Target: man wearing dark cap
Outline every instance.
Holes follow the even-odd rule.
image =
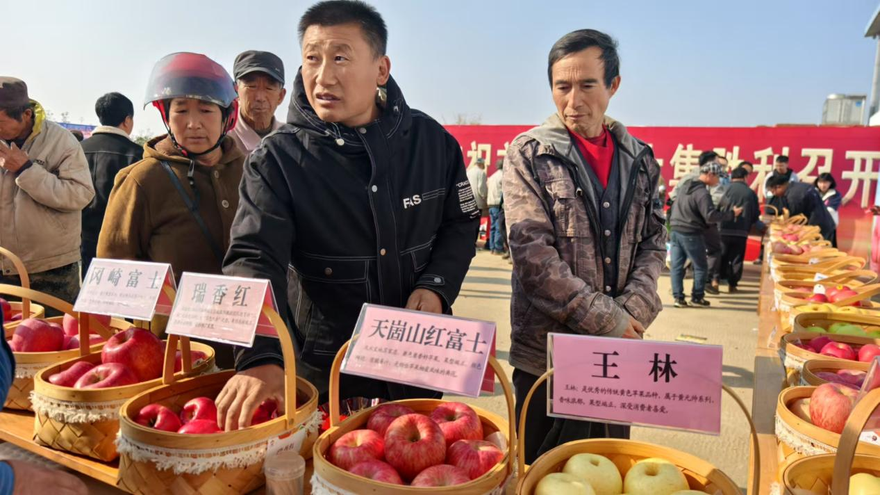
[[[671,278],[676,308],[693,307],[707,307],[711,304],[704,299],[708,264],[704,234],[709,229],[724,221],[730,221],[742,214],[743,206],[735,206],[729,209],[721,205],[722,211],[716,208],[709,193],[710,188],[718,186],[722,178],[726,176],[725,168],[715,160],[701,166],[699,178],[685,183],[672,206],[670,217],[671,237]],[[690,304],[685,298],[683,284],[685,263],[689,258],[694,267],[694,281]]]
[[[33,289],[50,294],[72,303],[78,294],[80,278],[81,211],[95,195],[87,163],[80,144],[68,130],[46,119],[42,105],[29,99],[26,84],[18,79],[0,76],[0,245],[18,255],[24,263]],[[0,283],[21,285],[20,277],[9,259],[0,259]],[[53,316],[53,311],[46,307],[47,316]]]
[[[236,126],[229,134],[245,153],[249,153],[257,147],[265,136],[281,127],[283,123],[274,118],[275,111],[285,98],[286,94],[283,61],[272,53],[252,50],[241,53],[234,62],[234,75],[240,100],[239,120]]]

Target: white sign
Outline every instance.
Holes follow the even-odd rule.
[[[97,258],[92,260],[74,306],[74,311],[149,321],[156,314],[170,315],[172,301],[162,288],[166,287],[174,288],[173,274],[170,264],[122,260],[102,259]]]

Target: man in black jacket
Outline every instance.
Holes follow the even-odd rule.
[[[282,315],[287,314],[297,350],[297,373],[318,386],[324,400],[330,366],[338,350],[350,338],[363,303],[373,303],[434,313],[449,313],[472,259],[480,214],[467,178],[459,144],[435,120],[408,106],[400,89],[390,75],[390,60],[385,54],[387,33],[383,19],[373,8],[359,1],[328,1],[316,4],[303,15],[299,27],[303,64],[296,79],[286,126],[265,138],[246,162],[240,200],[224,269],[226,274],[271,280]],[[283,361],[277,340],[258,337],[252,348],[236,350],[236,374],[217,398],[220,422],[229,430],[248,426],[254,410],[265,398],[283,402]],[[392,398],[440,396],[426,390],[343,375],[340,395]],[[288,265],[296,275],[288,293]]]
[[[94,200],[82,211],[81,251],[82,255],[82,276],[84,277],[92,259],[96,256],[97,243],[107,205],[108,198],[113,187],[116,174],[122,169],[143,158],[143,147],[136,144],[129,137],[133,129],[133,120],[134,108],[132,102],[122,94],[113,92],[104,95],[96,101],[95,110],[101,125],[94,130],[91,137],[81,143],[89,166],[95,190]]]
[[[701,166],[699,179],[691,181],[685,184],[684,190],[680,191],[673,205],[670,216],[671,236],[671,256],[672,260],[671,277],[676,308],[692,306],[707,307],[711,304],[704,298],[708,265],[704,235],[708,228],[725,220],[730,220],[742,213],[743,207],[735,207],[731,210],[724,212],[717,210],[713,204],[708,188],[717,186],[725,172],[721,164],[714,161]],[[685,300],[683,284],[684,268],[686,259],[690,259],[694,268],[694,281],[690,304]]]
[[[833,237],[836,227],[833,219],[826,209],[824,202],[819,194],[818,189],[811,184],[800,182],[791,182],[789,178],[783,175],[776,175],[769,178],[767,182],[767,189],[772,193],[774,197],[779,198],[781,202],[780,206],[789,210],[790,215],[804,214],[808,219],[808,224],[820,227],[823,238],[830,241]]]
[[[744,260],[749,233],[758,220],[760,213],[758,197],[746,182],[749,172],[745,167],[740,166],[732,172],[730,184],[722,197],[721,204],[743,207],[743,214],[733,219],[721,223],[722,248],[721,273],[727,277],[729,293],[735,293],[742,276]]]

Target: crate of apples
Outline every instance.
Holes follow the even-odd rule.
[[[490,423],[484,427],[484,421],[472,407],[460,402],[440,402],[433,410],[419,412],[402,401],[383,404],[369,410],[365,414],[356,415],[348,421],[367,420],[357,428],[340,434],[323,454],[323,459],[354,478],[363,478],[378,483],[416,487],[451,487],[467,484],[499,469],[507,454],[507,438]]]

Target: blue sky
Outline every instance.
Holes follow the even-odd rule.
[[[863,37],[865,28],[878,6],[878,0],[745,0],[733,2],[681,1],[617,1],[555,0],[549,1],[371,0],[389,24],[392,70],[410,104],[449,124],[458,113],[480,118],[483,124],[537,124],[553,111],[546,75],[546,56],[553,42],[571,30],[588,27],[606,31],[619,39],[623,82],[607,113],[629,125],[696,126],[747,126],[786,123],[818,123],[824,99],[830,93],[869,93],[877,42]],[[296,1],[156,0],[132,2],[128,0],[45,0],[29,2],[4,2],[4,45],[0,73],[26,79],[33,97],[52,110],[56,118],[66,111],[71,122],[97,124],[93,109],[95,98],[108,91],[121,91],[136,103],[136,132],[164,130],[155,109],[140,110],[150,68],[160,57],[177,50],[205,53],[230,69],[237,53],[247,49],[269,50],[283,58],[291,82],[300,61],[296,30],[297,19],[312,2]],[[286,102],[277,115],[286,116]]]

